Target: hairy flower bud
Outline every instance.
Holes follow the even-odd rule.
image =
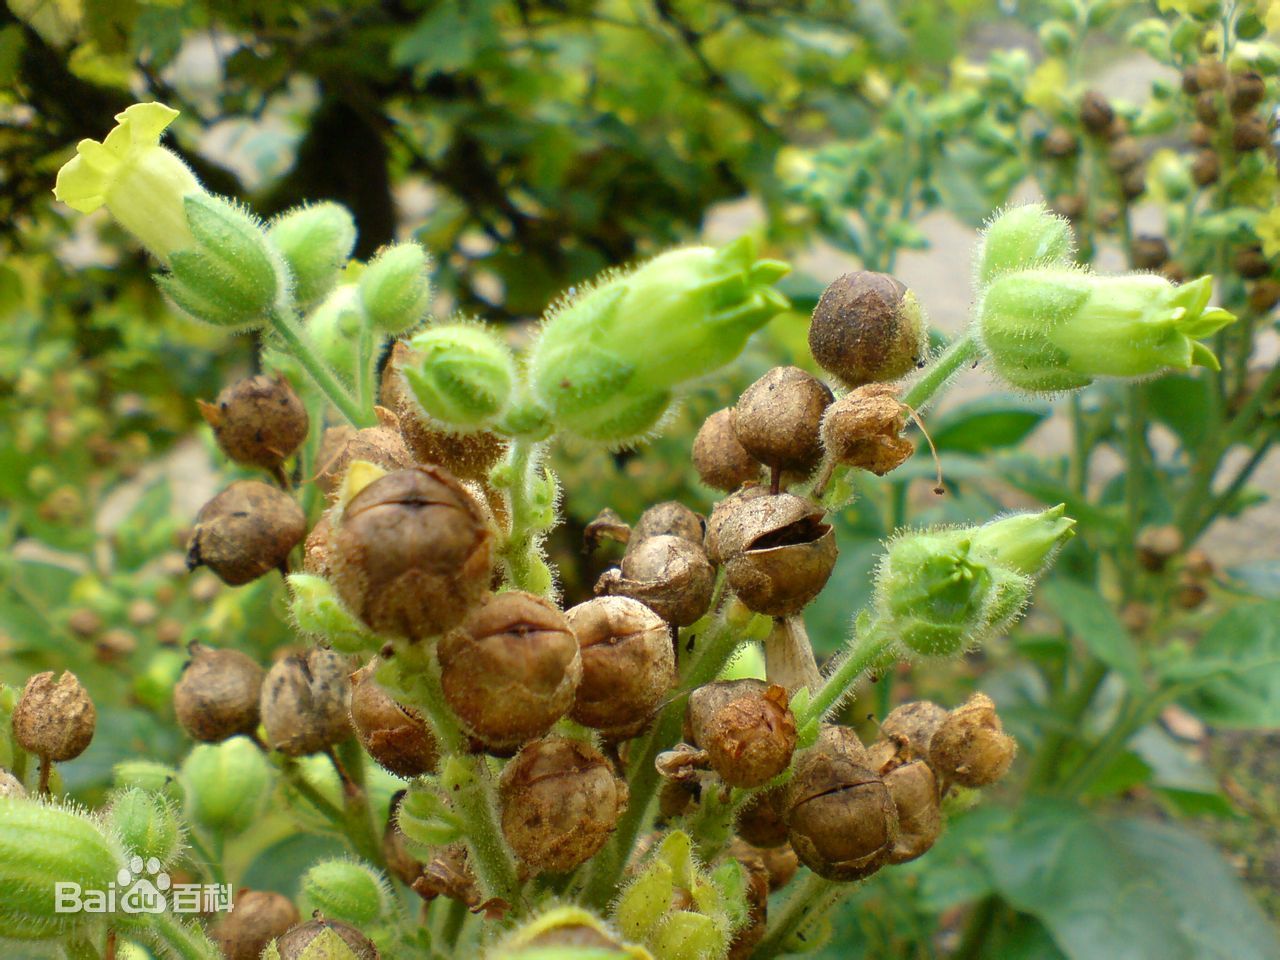
[[[128,852],[146,859],[153,859],[166,866],[172,864],[183,850],[184,830],[174,806],[162,795],[134,787],[113,794],[107,813],[107,821]]]
[[[777,471],[793,471],[807,475],[818,465],[822,455],[820,428],[823,414],[833,398],[830,389],[815,377],[796,367],[775,367],[745,390],[735,408],[735,429],[739,443],[758,461]]]
[[[491,953],[491,960],[589,960],[652,960],[652,954],[640,947],[623,943],[610,928],[588,911],[572,906],[562,906],[553,908],[523,924]]]
[[[578,643],[563,613],[551,602],[533,594],[511,591],[494,595],[471,612],[461,626],[440,639],[437,650],[445,699],[470,733],[491,749],[510,749],[542,735],[571,708],[582,671]]]
[[[784,688],[754,679],[718,681],[694,690],[689,699],[686,714],[686,731],[694,744],[706,751],[711,766],[727,785],[745,788],[760,786],[787,769],[797,742],[797,729]]]
[[[350,694],[349,665],[345,657],[329,649],[315,647],[304,653],[284,657],[271,668],[262,685],[260,710],[268,744],[286,755],[297,756],[324,751],[352,734],[347,705]]]
[[[283,935],[301,921],[299,911],[290,899],[282,894],[270,891],[242,889],[236,892],[232,911],[221,916],[210,930],[210,936],[219,949],[224,960],[259,960],[263,951],[272,940]]]
[[[750,335],[786,306],[786,300],[771,287],[789,268],[775,260],[757,260],[752,240],[744,237],[722,248],[694,247],[675,250],[654,258],[633,271],[611,276],[551,312],[530,357],[530,377],[533,396],[557,426],[591,440],[618,445],[645,435],[661,419],[680,385],[717,369],[738,355]]]
[[[355,927],[341,921],[324,918],[316,918],[294,927],[271,943],[263,953],[262,960],[379,960],[380,954],[373,942],[366,937]]]
[[[97,712],[92,700],[76,676],[68,670],[56,679],[53,671],[47,671],[29,678],[13,710],[11,719],[14,738],[23,749],[48,761],[66,761],[78,757],[92,741],[97,724]]]
[[[216,649],[194,642],[189,647],[190,659],[173,693],[174,708],[179,723],[192,738],[206,742],[220,742],[238,734],[252,734],[258,725],[260,697],[264,674],[262,667],[244,653],[229,649]]]
[[[730,497],[716,506],[708,523],[707,548],[712,560],[723,564],[729,586],[751,611],[772,616],[786,616],[799,612],[823,589],[834,567],[837,553],[833,530],[823,520],[823,512],[804,498],[785,494]]]
[[[275,487],[259,481],[244,480],[235,482],[203,506],[196,517],[196,524],[188,544],[187,563],[189,569],[207,565],[223,582],[233,586],[246,584],[282,565],[292,550],[306,535],[306,521],[302,510],[292,498]]]
[[[975,693],[963,705],[953,710],[935,732],[930,744],[929,762],[944,783],[955,783],[969,787],[982,787],[1000,780],[1009,769],[1017,750],[1017,742],[1005,732],[992,700],[984,694]]]
[[[515,360],[509,348],[489,330],[476,324],[452,323],[431,326],[413,337],[410,346],[415,356],[413,361],[402,366],[400,372],[409,393],[426,416],[447,428],[470,432],[490,425],[506,411],[515,387],[517,374]]]
[[[870,383],[897,380],[913,371],[925,358],[928,347],[927,318],[915,295],[902,283],[888,274],[865,271],[858,271],[840,276],[826,288],[813,312],[808,334],[810,349],[815,360],[825,370],[851,388]]]
[[[897,389],[883,384],[869,384],[853,390],[827,407],[822,424],[822,440],[831,458],[837,463],[870,471],[881,477],[901,465],[914,453],[914,445],[900,434],[905,427],[906,409],[897,399]]]
[[[761,464],[741,445],[736,432],[736,412],[732,407],[715,412],[706,419],[696,434],[692,449],[692,462],[703,483],[717,490],[732,492],[747,483],[757,481],[761,473]]]
[[[346,606],[377,633],[414,639],[441,634],[457,625],[489,589],[492,535],[480,507],[468,491],[443,468],[427,466],[393,472],[368,484],[350,500],[333,535],[330,560],[332,582]]]
[[[166,764],[143,760],[125,760],[113,766],[113,783],[116,788],[121,789],[136,787],[180,803],[185,798],[184,789],[177,770]]]
[[[534,871],[567,872],[593,856],[607,842],[628,802],[627,783],[616,776],[610,763],[591,745],[564,737],[550,737],[528,743],[503,769],[499,785],[502,832],[516,855]]]
[[[223,389],[213,404],[200,402],[201,415],[212,428],[220,449],[232,460],[241,464],[275,471],[305,440],[309,427],[309,419],[304,404],[281,373],[274,376],[258,375],[240,380]]]
[[[362,863],[343,859],[331,859],[314,863],[300,880],[300,894],[308,909],[315,909],[319,914],[359,926],[371,926],[391,911],[392,895],[385,877]]]
[[[417,710],[399,703],[389,696],[375,678],[377,659],[353,675],[350,708],[350,717],[358,738],[369,755],[385,769],[399,777],[411,779],[434,771],[439,759],[439,746],[425,720]]]
[[[1037,267],[1066,265],[1073,261],[1073,238],[1069,221],[1053,213],[1041,204],[1028,204],[1010,208],[998,214],[985,225],[975,259],[977,284],[982,289],[1003,274]]]
[[[304,309],[316,303],[332,289],[351,255],[356,240],[356,226],[350,211],[345,207],[335,202],[323,202],[292,209],[271,222],[267,236],[284,257],[293,279],[294,300]]]
[[[675,660],[669,628],[663,619],[642,603],[627,596],[597,597],[566,611],[566,619],[580,646],[582,674],[570,715],[576,722],[600,730],[605,736],[621,739],[633,735],[645,726],[675,681]]]
[[[411,329],[425,317],[430,305],[432,294],[428,270],[429,260],[423,248],[415,242],[394,244],[381,250],[360,276],[358,286],[361,303],[375,329],[394,335]]]
[[[216,745],[208,744],[195,747],[182,764],[181,773],[187,800],[187,816],[195,824],[215,832],[233,836],[243,832],[256,820],[261,805],[270,787],[271,776],[269,767],[259,748],[246,737],[236,737]]]
[[[629,545],[619,569],[605,573],[595,587],[596,593],[631,597],[644,603],[667,622],[677,626],[688,626],[704,615],[709,607],[714,587],[715,573],[701,544],[672,534],[646,537]]]

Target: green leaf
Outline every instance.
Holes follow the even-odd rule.
[[[400,67],[411,66],[426,75],[455,71],[470,65],[480,51],[494,44],[499,36],[492,10],[495,0],[443,0],[426,13],[414,28],[395,44],[392,50],[393,65]]]
[[[1063,578],[1055,578],[1043,586],[1042,594],[1058,613],[1069,630],[1078,637],[1095,656],[1116,671],[1133,690],[1143,686],[1138,652],[1131,636],[1114,614],[1108,602],[1089,586]]]
[[[940,451],[947,450],[976,454],[989,450],[1018,444],[1051,414],[1051,407],[1047,404],[1030,401],[1006,394],[995,394],[965,403],[937,417],[930,425],[935,443]]]
[[[1203,680],[1189,698],[1194,709],[1208,722],[1216,726],[1243,729],[1267,729],[1280,727],[1280,601],[1237,606],[1210,626],[1192,652],[1190,658],[1169,668],[1167,674],[1171,680],[1194,683]]]
[[[1167,375],[1145,385],[1144,389],[1147,408],[1150,416],[1168,426],[1178,437],[1184,449],[1196,449],[1212,426],[1210,395],[1211,388],[1208,380],[1187,375]]]

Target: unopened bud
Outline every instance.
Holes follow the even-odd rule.
[[[409,341],[416,358],[401,368],[401,376],[421,411],[432,420],[446,427],[469,432],[488,426],[503,414],[509,404],[516,382],[515,360],[509,348],[485,328],[475,324],[454,323],[430,326]]]
[[[195,527],[188,545],[187,564],[190,569],[206,565],[227,584],[235,586],[248,583],[283,564],[292,550],[306,535],[305,515],[294,499],[271,485],[259,481],[245,480],[234,483],[203,506],[197,515]]]
[[[258,747],[245,737],[236,737],[216,745],[208,744],[195,747],[182,764],[181,773],[185,789],[188,816],[195,824],[215,832],[236,835],[248,828],[257,818],[260,807],[268,792],[271,776],[267,763]]]
[[[903,284],[891,275],[869,271],[859,271],[840,276],[826,288],[813,312],[808,335],[812,356],[823,369],[851,387],[900,379],[915,369],[926,356],[928,340],[926,316],[915,295]]]
[[[282,374],[274,376],[259,375],[243,379],[226,387],[212,404],[200,403],[201,414],[212,428],[219,446],[230,459],[240,464],[274,470],[296,451],[308,434],[309,420],[305,407]]]
[[[428,271],[429,263],[426,253],[420,245],[411,242],[392,245],[383,249],[367,267],[359,278],[359,292],[363,307],[376,329],[394,335],[412,328],[425,317],[430,305],[432,293]]]
[[[183,849],[184,831],[176,810],[166,797],[135,787],[118,792],[112,797],[108,811],[107,820],[128,851],[145,859],[154,859],[166,866],[171,865]]]
[[[984,287],[1005,273],[1048,265],[1062,265],[1072,262],[1073,245],[1071,227],[1067,220],[1054,214],[1041,204],[1028,204],[1008,209],[998,214],[985,226],[975,261],[978,286]]]
[[[371,926],[391,911],[392,895],[386,880],[382,875],[363,864],[349,860],[331,859],[314,864],[303,876],[300,882],[301,897],[309,909],[314,909],[323,915],[358,926]]]
[[[294,281],[293,292],[295,301],[304,309],[317,302],[332,289],[351,255],[356,240],[356,227],[350,211],[342,205],[331,202],[324,202],[293,209],[272,222],[268,231],[269,239],[284,257]]]

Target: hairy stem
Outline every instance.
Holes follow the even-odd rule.
[[[295,317],[278,310],[271,310],[267,316],[272,327],[284,341],[289,351],[302,365],[308,374],[329,400],[350,423],[357,427],[373,426],[376,422],[371,404],[366,410],[354,399],[332,371],[314,351],[303,329]]]
[[[972,334],[967,333],[952,341],[940,356],[928,367],[923,375],[902,398],[902,402],[918,411],[925,407],[933,397],[961,367],[978,356],[979,347]]]
[[[508,579],[514,587],[541,595],[549,594],[554,585],[553,573],[541,555],[540,538],[554,523],[545,516],[551,505],[537,502],[536,489],[543,481],[541,474],[541,445],[534,441],[519,438],[512,441],[507,461],[502,472],[503,482],[509,497],[511,526],[503,551]]]
[[[864,629],[859,630],[850,648],[813,696],[803,714],[796,717],[797,726],[802,727],[812,720],[822,718],[833,709],[861,677],[883,666],[886,656],[893,648],[895,637],[877,621],[873,621]]]
[[[786,901],[781,910],[771,916],[766,935],[751,956],[756,960],[767,960],[786,953],[799,951],[789,943],[793,937],[804,938],[803,928],[821,918],[845,896],[856,888],[856,883],[839,883],[822,878],[810,872],[796,887],[794,892]]]
[[[170,913],[146,914],[143,929],[145,938],[160,950],[165,957],[171,957],[175,960],[220,960],[221,952],[197,925],[185,923]]]

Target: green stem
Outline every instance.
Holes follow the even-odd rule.
[[[508,577],[513,587],[542,595],[549,593],[554,584],[554,578],[540,551],[540,537],[550,526],[543,515],[545,507],[536,502],[535,487],[540,484],[540,445],[534,441],[519,438],[512,441],[503,473],[510,504],[511,526],[503,551]]]
[[[189,831],[187,839],[193,853],[200,858],[194,865],[205,868],[202,870],[211,882],[217,884],[222,884],[226,882],[221,858],[213,854],[201,835],[193,828]]]
[[[752,954],[753,960],[767,960],[785,953],[800,952],[789,943],[797,935],[803,937],[802,928],[816,921],[856,888],[857,883],[837,883],[810,873],[799,884],[780,910],[771,917],[765,937]]]
[[[1142,520],[1142,510],[1146,493],[1144,482],[1145,465],[1147,450],[1142,384],[1130,384],[1127,393],[1126,441],[1126,468],[1124,480],[1127,534],[1124,549],[1127,560],[1122,566],[1126,595],[1132,594],[1135,575],[1138,567],[1136,560],[1136,541]]]
[[[282,773],[289,785],[338,830],[343,831],[345,823],[345,813],[335,805],[307,780],[295,760],[286,759],[282,768]]]
[[[466,920],[469,914],[466,904],[462,900],[450,899],[448,903],[441,931],[441,938],[444,944],[452,950],[456,946]]]
[[[366,411],[373,411],[375,403],[375,386],[377,382],[377,354],[375,348],[375,334],[372,321],[364,314],[361,325],[358,344],[358,396],[360,408]]]
[[[272,327],[284,341],[290,352],[302,365],[308,374],[329,400],[351,424],[357,427],[373,426],[376,422],[371,405],[363,410],[333,372],[314,351],[303,328],[294,317],[278,310],[271,310],[267,316]]]
[[[1063,783],[1062,794],[1068,797],[1075,797],[1085,792],[1098,776],[1105,771],[1126,747],[1129,741],[1144,727],[1153,720],[1165,706],[1186,693],[1190,686],[1183,684],[1173,684],[1153,691],[1142,698],[1135,698],[1132,694],[1125,699],[1115,721],[1094,750],[1089,753],[1080,765]]]
[[[371,864],[380,867],[384,866],[384,856],[380,833],[364,782],[364,752],[354,737],[337,746],[337,755],[351,780],[351,785],[344,784],[344,812],[345,833],[355,853]]]
[[[873,621],[865,630],[859,631],[849,651],[825,680],[821,688],[814,694],[802,716],[796,716],[797,726],[801,728],[812,720],[821,718],[834,708],[859,679],[867,673],[882,666],[885,656],[894,646],[896,638],[877,621]]]
[[[979,960],[983,957],[987,939],[994,927],[1000,902],[997,896],[989,895],[978,902],[972,910],[966,923],[961,942],[952,956],[950,960]]]
[[[1083,669],[1078,683],[1062,706],[1059,726],[1045,736],[1037,752],[1037,763],[1030,776],[1029,785],[1033,787],[1044,787],[1056,779],[1066,744],[1075,734],[1079,722],[1089,707],[1109,672],[1107,665],[1098,659],[1090,657]]]
[[[961,367],[978,356],[979,347],[972,334],[966,333],[953,341],[902,398],[902,402],[918,411],[923,409],[933,397]]]
[[[162,955],[177,960],[221,960],[221,952],[208,938],[197,925],[185,923],[168,912],[157,914],[146,914],[143,923],[144,936],[162,951]]]

